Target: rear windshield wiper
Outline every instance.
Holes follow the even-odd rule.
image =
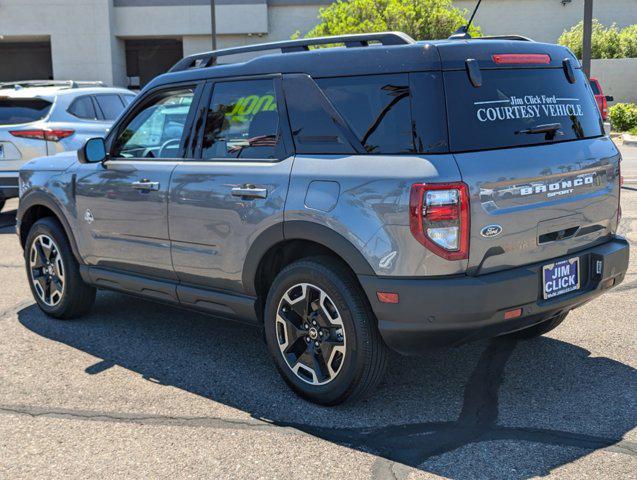
[[[563,135],[563,132],[560,131],[562,127],[560,123],[553,123],[551,124],[537,125],[537,126],[527,129],[516,131],[515,134],[546,134],[547,139],[552,139],[556,135]]]

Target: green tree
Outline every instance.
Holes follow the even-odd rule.
[[[623,57],[632,58],[637,58],[637,24],[622,29],[619,35],[620,50]]]
[[[347,1],[339,0],[329,6],[321,9],[318,17],[320,22],[304,36],[312,37],[387,31],[401,31],[418,40],[425,40],[447,38],[459,28],[467,23],[467,11],[452,6],[451,0],[351,0]],[[472,26],[470,32],[472,36],[479,36],[481,32],[479,27]],[[300,37],[300,31],[295,35]]]
[[[594,19],[592,28],[592,58],[619,58],[623,57],[620,47],[620,32],[615,23],[607,28],[596,19]],[[583,41],[583,22],[580,22],[569,30],[564,31],[558,40],[558,43],[571,49],[578,58],[582,59]]]

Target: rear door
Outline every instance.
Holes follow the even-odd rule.
[[[173,264],[177,275],[183,284],[243,292],[242,274],[247,252],[256,238],[269,227],[278,228],[281,238],[284,208],[293,160],[290,154],[289,128],[283,106],[279,77],[267,77],[219,81],[208,86],[211,92],[209,101],[202,100],[203,109],[196,123],[200,127],[195,159],[178,164],[172,177],[168,210]],[[188,298],[183,288],[182,302],[198,303],[196,298]]]
[[[451,149],[454,153],[464,182],[468,184],[471,194],[471,235],[469,271],[484,273],[540,261],[571,253],[607,239],[617,226],[619,186],[619,154],[610,139],[604,136],[600,116],[586,77],[573,59],[573,76],[569,81],[568,66],[549,58],[546,66],[534,63],[542,60],[541,54],[508,58],[499,66],[494,59],[504,51],[502,45],[491,48],[492,60],[480,60],[481,85],[474,85],[466,69],[444,72]]]
[[[103,164],[83,164],[78,168],[76,193],[82,255],[88,264],[152,277],[174,279],[168,231],[168,194],[171,176],[175,168],[183,159],[184,146],[188,141],[194,100],[197,94],[196,85],[183,85],[155,91],[139,104],[115,129],[108,160]]]

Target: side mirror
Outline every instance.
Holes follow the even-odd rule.
[[[98,137],[88,139],[84,145],[78,150],[78,160],[82,163],[95,163],[102,162],[107,158],[105,142],[103,138]]]
[[[607,102],[612,102],[614,101],[614,97],[610,95],[606,95],[606,98]]]

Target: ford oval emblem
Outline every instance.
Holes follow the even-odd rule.
[[[492,225],[485,226],[481,231],[481,235],[486,238],[490,238],[498,236],[502,231],[502,227],[501,226],[496,224],[492,224]]]

